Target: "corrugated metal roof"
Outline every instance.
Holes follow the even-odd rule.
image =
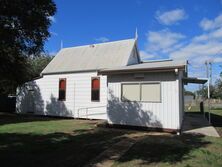
[[[185,67],[187,64],[187,62],[186,61],[182,61],[166,60],[162,61],[158,60],[157,61],[153,61],[137,64],[133,65],[125,66],[114,68],[109,68],[100,70],[100,73],[113,72],[115,72],[119,71],[119,72],[123,71],[127,71],[144,70],[161,69],[165,69],[181,67]]]
[[[97,70],[105,68],[110,68],[122,66],[128,65],[126,64],[135,44],[135,39],[127,39],[129,40],[124,40],[104,43],[89,45],[74,47],[69,48],[65,48],[59,51],[59,52],[55,57],[46,67],[42,72],[42,74],[50,73],[54,73],[71,72],[78,71]]]

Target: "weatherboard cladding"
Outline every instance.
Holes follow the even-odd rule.
[[[42,74],[52,73],[82,71],[93,70],[97,70],[105,68],[110,68],[122,66],[126,66],[129,58],[133,49],[135,45],[135,39],[127,39],[129,40],[124,40],[112,42],[97,44],[82,46],[67,48],[65,48],[59,51],[59,52],[55,57],[46,67],[42,72]]]

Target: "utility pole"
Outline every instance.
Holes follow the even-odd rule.
[[[206,69],[206,78],[209,78],[209,74],[208,65],[208,61],[206,59],[205,63]]]
[[[208,79],[207,85],[208,89],[208,97],[207,95],[208,99],[208,118],[209,116],[208,120],[210,124],[211,122],[210,107],[210,84],[212,84],[211,81],[212,83],[211,79],[212,75],[212,63],[210,61],[206,61],[205,63],[206,67],[206,75]],[[210,64],[210,68],[209,67]],[[209,71],[210,70],[210,73]]]
[[[210,81],[210,85],[212,85],[212,62],[209,62],[209,75]]]

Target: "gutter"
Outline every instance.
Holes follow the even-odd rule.
[[[148,69],[150,68],[144,69],[121,69],[117,70],[119,69],[115,70],[100,70],[99,69],[98,74],[106,75],[107,74],[121,74],[136,73],[134,72],[139,73],[143,73],[158,72],[164,72],[175,71],[175,69],[183,69],[186,67],[184,66],[177,66],[173,67],[169,67],[161,68],[162,67],[156,68],[152,68]]]
[[[74,71],[76,70],[70,71],[65,71],[51,72],[45,72],[41,73],[42,76],[45,75],[60,74],[67,74],[74,73],[78,73],[83,72],[81,73],[88,72],[95,72],[99,70],[97,69],[90,69],[88,70],[82,70]]]

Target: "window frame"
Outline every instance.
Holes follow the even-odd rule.
[[[149,82],[147,83],[141,83],[140,86],[140,102],[144,102],[155,103],[161,103],[162,101],[162,96],[161,83],[159,82]],[[159,95],[160,99],[157,101],[153,101],[155,100],[151,101],[146,101],[142,100],[142,85],[147,85],[151,84],[149,85],[154,84],[158,84],[160,89],[160,91]]]
[[[100,77],[91,77],[91,102],[100,102],[100,94],[101,84],[100,80],[101,82]],[[92,85],[94,79],[98,79],[99,81],[99,89],[98,90],[99,92],[98,95],[99,93],[98,100],[93,100],[92,98],[92,94],[93,90]],[[95,89],[94,90],[95,92]]]
[[[161,82],[159,81],[155,81],[149,82],[150,81],[146,82],[121,82],[121,101],[124,102],[136,102],[151,103],[162,103],[162,89]],[[160,88],[160,100],[158,101],[143,101],[141,100],[142,98],[142,85],[145,84],[159,84]],[[139,89],[140,93],[140,98],[139,96],[140,100],[138,101],[134,101],[126,100],[123,99],[123,85],[127,85],[125,84],[139,84],[140,90]]]
[[[67,79],[65,78],[59,78],[59,84],[58,91],[59,89],[58,96],[58,101],[66,101],[66,91]],[[63,79],[65,82],[65,87],[64,91],[65,91],[64,99],[61,99],[60,96],[60,89],[61,91],[60,87],[60,83]]]
[[[135,100],[132,101],[130,100],[125,99],[127,98],[123,99],[123,85],[139,85],[139,91],[141,92],[140,86],[140,83],[136,82],[128,82],[126,83],[121,83],[121,101],[124,102],[139,102],[140,100],[139,101]],[[141,96],[140,98],[141,95],[140,96],[141,93],[140,94],[139,92],[139,99],[141,99]]]

